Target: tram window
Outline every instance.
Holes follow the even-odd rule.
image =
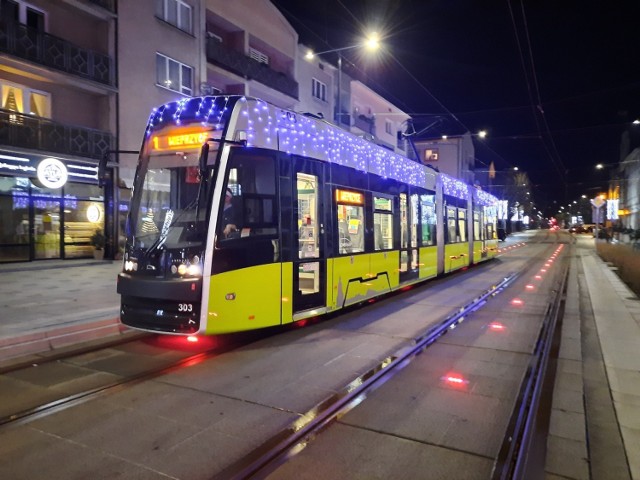
[[[275,169],[275,163],[272,157],[256,153],[234,152],[225,181],[225,201],[221,202],[221,209],[218,230],[218,236],[221,240],[232,239],[245,239],[266,235],[271,236],[277,234],[277,211]]]
[[[375,251],[393,249],[393,202],[391,197],[374,196],[374,247]]]
[[[408,248],[408,212],[407,195],[403,192],[400,196],[400,244],[401,248]]]
[[[464,209],[458,208],[458,231],[459,237],[458,241],[463,242],[467,242],[467,228],[466,213]]]
[[[482,238],[481,221],[480,213],[478,212],[474,212],[474,240],[484,240],[484,238]]]
[[[339,254],[345,254],[364,252],[364,207],[360,206],[350,205],[338,203],[337,209],[339,248]]]
[[[410,244],[411,248],[415,248],[418,243],[418,226],[419,222],[418,215],[418,195],[413,193],[410,197],[411,214],[410,215],[411,219],[410,230]],[[412,258],[417,258],[417,255]]]
[[[318,188],[318,176],[298,172],[296,184],[298,203],[298,258],[318,258],[320,255],[320,222],[318,216],[319,193]]]
[[[447,243],[455,243],[460,241],[457,232],[457,211],[456,207],[447,207],[446,211],[447,213],[447,232],[448,234]]]
[[[420,200],[422,232],[421,246],[428,246],[436,244],[436,239],[437,219],[435,207],[435,195],[420,195]]]
[[[393,244],[393,218],[392,214],[382,213],[375,212],[374,215],[374,246],[375,250],[387,250],[392,248]]]

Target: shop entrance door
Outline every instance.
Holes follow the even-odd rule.
[[[61,258],[60,221],[61,215],[61,202],[59,199],[45,198],[34,196],[32,198],[34,215],[33,232],[32,240],[33,244],[34,259],[57,259]]]

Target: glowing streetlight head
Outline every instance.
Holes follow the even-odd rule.
[[[368,35],[365,43],[365,47],[369,50],[373,51],[377,50],[380,46],[380,41],[379,36],[377,32],[373,32]]]
[[[487,132],[486,130],[482,130],[478,132],[478,136],[481,138],[485,138],[487,136]]]
[[[514,167],[513,168],[514,171],[518,171],[520,169],[516,166]]]
[[[601,169],[605,168],[604,167],[604,165],[600,163],[598,164],[597,164],[595,168],[600,170]]]
[[[312,50],[308,50],[306,54],[305,53],[305,58],[308,60],[312,59],[315,56],[313,51]]]
[[[640,119],[635,119],[632,123],[635,125],[640,125]]]

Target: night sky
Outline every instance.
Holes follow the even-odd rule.
[[[418,131],[442,116],[442,122],[424,133],[422,137],[432,138],[442,133],[458,134],[466,130],[475,133],[482,129],[488,130],[488,136],[482,143],[476,142],[476,169],[485,169],[492,161],[498,170],[517,167],[527,172],[534,186],[534,196],[539,207],[551,209],[554,201],[565,203],[585,194],[591,198],[607,186],[608,172],[595,170],[596,163],[613,164],[619,162],[621,134],[630,128],[635,141],[640,137],[640,126],[629,126],[640,114],[640,2],[636,0],[589,1],[555,0],[272,0],[298,33],[300,42],[320,51],[357,44],[365,31],[377,31],[383,38],[384,49],[371,59],[358,49],[345,51],[345,70],[394,103],[415,119]]]

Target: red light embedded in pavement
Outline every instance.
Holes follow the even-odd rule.
[[[545,269],[541,269],[540,272],[545,273],[548,271]]]
[[[196,336],[188,336],[187,339],[188,342],[190,342],[194,343],[199,341],[198,337]]]
[[[457,373],[449,373],[440,378],[441,380],[448,384],[452,386],[460,387],[465,385],[469,383],[463,376]]]
[[[405,286],[401,288],[400,287],[400,291],[407,291],[412,289],[413,287],[410,285],[406,286]]]
[[[491,330],[496,331],[503,331],[507,328],[504,325],[498,322],[493,322],[488,325]]]
[[[530,284],[527,284],[525,288],[529,290],[533,290],[535,288],[534,285]]]
[[[545,267],[549,267],[552,265],[549,263],[545,263],[544,267],[545,265]]]
[[[525,303],[520,299],[518,298],[514,298],[513,300],[512,298],[511,304],[517,306],[521,306]]]
[[[540,275],[535,275],[535,276],[534,278],[538,280],[542,279],[542,276]]]

